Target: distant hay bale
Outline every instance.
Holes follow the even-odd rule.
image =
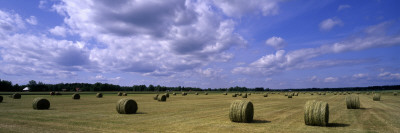
[[[128,98],[125,98],[121,99],[117,102],[116,109],[119,114],[132,114],[136,113],[136,112],[138,109],[137,103],[133,100]]]
[[[396,96],[399,94],[396,92],[394,92],[393,95]]]
[[[78,100],[76,99],[80,99],[80,95],[76,93],[75,92],[72,96],[72,98]]]
[[[195,95],[198,95],[198,92],[196,92]]]
[[[381,95],[380,93],[375,93],[373,96],[373,101],[380,101]]]
[[[242,95],[242,98],[247,98],[247,93],[244,93],[244,95]]]
[[[223,95],[227,95],[226,91],[224,94],[223,92]]]
[[[307,101],[304,108],[304,117],[305,123],[306,125],[319,126],[326,126],[328,125],[329,117],[329,106],[327,102],[311,100],[309,101]]]
[[[55,92],[53,91],[49,93],[51,94],[49,95],[54,96],[55,94]]]
[[[248,95],[251,95],[251,93],[248,93]]]
[[[55,95],[63,95],[59,92],[55,92]]]
[[[164,95],[168,98],[169,98],[169,93],[165,93]]]
[[[292,95],[288,95],[288,98],[292,98]]]
[[[254,111],[253,105],[252,102],[245,100],[236,100],[231,103],[229,114],[229,117],[232,122],[243,122],[248,123],[253,121]]]
[[[208,95],[208,92],[205,92],[205,95]]]
[[[186,92],[182,92],[182,96],[186,96],[188,94]],[[197,93],[196,91],[197,95],[199,94]]]
[[[117,93],[118,96],[122,96],[122,93],[120,92]]]
[[[312,93],[310,93],[310,95],[315,95]]]
[[[298,96],[299,93],[297,92],[293,94],[295,95],[293,96]]]
[[[360,107],[360,103],[359,96],[357,95],[349,95],[346,97],[346,101],[347,109],[359,109]]]
[[[174,95],[176,95],[175,91],[173,94]]]
[[[33,108],[33,109],[38,110],[40,110],[49,109],[50,105],[50,103],[47,99],[39,97],[34,99],[32,104]]]
[[[21,99],[21,94],[17,93],[15,93],[10,96],[14,99]]]
[[[268,94],[264,94],[264,97],[268,97]]]
[[[238,96],[242,96],[242,92],[241,94],[240,92]]]
[[[3,100],[3,96],[0,96],[0,104]]]
[[[103,96],[103,94],[101,93],[97,93],[96,96],[98,98],[102,98]]]
[[[127,96],[129,94],[125,93],[122,93],[123,96]]]
[[[285,93],[284,96],[288,96],[288,93]]]
[[[232,94],[232,97],[237,97],[237,94]]]
[[[153,98],[154,100],[158,100],[158,98],[159,94],[158,94],[154,97]]]
[[[167,98],[166,95],[162,95],[158,97],[158,101],[165,102]]]

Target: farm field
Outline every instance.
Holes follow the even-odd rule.
[[[2,95],[4,99],[0,106],[0,132],[219,132],[337,132],[400,132],[400,96],[393,96],[393,93],[384,93],[381,97],[381,101],[372,101],[373,95],[359,94],[361,105],[361,109],[347,109],[345,99],[346,95],[333,95],[331,92],[326,95],[313,95],[300,93],[289,100],[283,93],[277,94],[269,94],[268,97],[263,97],[263,94],[253,94],[248,96],[248,98],[236,97],[232,97],[232,92],[225,96],[220,93],[214,93],[194,95],[193,93],[183,96],[180,93],[175,96],[171,94],[166,102],[160,102],[153,100],[154,94],[128,94],[128,96],[117,96],[116,93],[112,94],[104,94],[103,98],[96,98],[95,94],[87,94],[83,93],[80,100],[73,100],[70,95],[55,96],[45,95],[22,95],[22,99],[12,99],[5,95]],[[307,100],[315,100],[328,102],[329,106],[329,123],[327,127],[310,126],[304,125],[304,106]],[[231,122],[228,115],[231,102],[235,100],[250,100],[254,106],[254,121],[251,123],[239,123]],[[116,110],[116,102],[123,98],[129,98],[134,99],[137,103],[139,108],[137,114],[118,114]],[[51,105],[49,110],[36,110],[32,109],[32,100],[37,97],[43,97],[49,100]]]

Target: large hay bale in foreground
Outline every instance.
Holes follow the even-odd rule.
[[[118,96],[122,96],[122,93],[120,92],[117,93]]]
[[[253,105],[252,102],[245,100],[236,100],[231,103],[229,114],[229,117],[232,122],[243,122],[248,123],[253,121],[254,111]]]
[[[15,93],[11,95],[11,98],[16,99],[21,99],[21,94],[17,93]]]
[[[247,98],[247,93],[246,93],[241,97],[243,98]]]
[[[132,114],[136,113],[136,112],[138,109],[137,103],[133,100],[128,98],[125,98],[121,99],[117,102],[116,109],[119,114]]]
[[[39,97],[34,99],[32,104],[33,108],[33,109],[40,110],[49,109],[50,105],[50,103],[47,99]]]
[[[102,98],[103,96],[103,94],[101,93],[97,93],[96,96],[98,98]]]
[[[159,94],[158,94],[154,97],[153,98],[154,100],[158,100]]]
[[[3,100],[3,96],[0,96],[0,104]]]
[[[166,95],[162,95],[158,97],[158,101],[165,102],[167,98]]]
[[[381,95],[382,94],[376,93],[373,95],[373,101],[380,101]]]
[[[76,99],[80,99],[80,95],[76,93],[75,92],[72,96],[72,98],[78,100]]]
[[[326,126],[328,125],[329,117],[329,106],[327,102],[311,100],[309,101],[307,101],[304,108],[304,117],[305,123],[306,125],[319,126]]]
[[[360,104],[359,97],[358,95],[349,95],[346,97],[346,101],[347,109],[358,109],[360,108]]]

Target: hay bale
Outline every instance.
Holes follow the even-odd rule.
[[[122,93],[123,96],[127,96],[129,94],[125,93]]]
[[[76,93],[75,92],[72,96],[72,98],[77,100],[80,99],[80,95]]]
[[[50,103],[47,99],[39,97],[34,99],[32,104],[33,108],[33,109],[38,110],[40,110],[49,109],[50,105]]]
[[[182,92],[182,96],[186,96],[188,94],[186,92]],[[198,93],[196,91],[197,94],[195,95],[198,95]]]
[[[208,95],[208,92],[205,92],[205,95]]]
[[[264,94],[264,97],[268,97],[268,94]]]
[[[298,96],[299,93],[297,92],[293,94],[295,95],[293,96]]]
[[[198,95],[198,92],[196,92],[195,95]]]
[[[246,93],[241,97],[243,98],[247,98],[247,93]]]
[[[158,97],[158,98],[159,103],[161,100],[161,102],[165,102],[167,98],[166,95],[162,95]]]
[[[55,94],[55,92],[53,91],[49,93],[51,94],[49,95],[54,96]]]
[[[288,95],[288,98],[292,98],[292,95]]]
[[[117,102],[116,109],[119,114],[133,114],[137,112],[138,108],[137,103],[133,100],[128,98],[124,98],[122,99],[121,99]]]
[[[373,101],[380,101],[381,95],[380,93],[375,93],[373,96]]]
[[[0,96],[0,104],[3,100],[3,96]]]
[[[310,95],[315,95],[312,93],[310,93]]]
[[[236,100],[231,103],[229,114],[229,117],[232,122],[243,122],[248,123],[253,121],[254,111],[253,105],[252,102],[245,100]]]
[[[360,103],[359,96],[357,95],[349,95],[346,97],[346,101],[347,109],[359,109],[360,107]]]
[[[394,92],[393,95],[396,96],[399,94],[396,92]]]
[[[98,98],[102,98],[103,96],[103,94],[101,93],[97,93],[96,96]]]
[[[55,92],[55,95],[63,95],[59,92]]]
[[[21,94],[17,93],[15,93],[10,96],[14,99],[21,99]]]
[[[226,91],[224,94],[223,92],[223,95],[227,95]]]
[[[242,93],[239,93],[238,96],[242,96]]]
[[[118,96],[122,96],[122,93],[120,92],[117,93]]]
[[[305,123],[306,125],[319,126],[326,126],[328,125],[329,117],[329,106],[327,102],[311,100],[309,101],[307,101],[304,108],[304,117]]]
[[[169,98],[169,93],[165,93],[164,95],[168,98]]]
[[[176,95],[175,91],[173,94],[174,95]]]
[[[237,97],[237,94],[232,94],[232,97]]]
[[[247,94],[250,95],[251,95],[251,93]]]
[[[288,96],[288,93],[285,93],[284,96]]]
[[[159,94],[158,94],[154,97],[153,98],[154,100],[158,100],[158,98]]]

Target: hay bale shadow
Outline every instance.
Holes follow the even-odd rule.
[[[134,114],[146,114],[148,113],[142,112],[137,112]]]
[[[327,127],[346,127],[350,126],[350,124],[336,123],[328,123]]]
[[[272,121],[262,120],[253,120],[252,123],[270,123]]]
[[[370,108],[362,108],[362,107],[358,109],[363,110],[372,109]]]

